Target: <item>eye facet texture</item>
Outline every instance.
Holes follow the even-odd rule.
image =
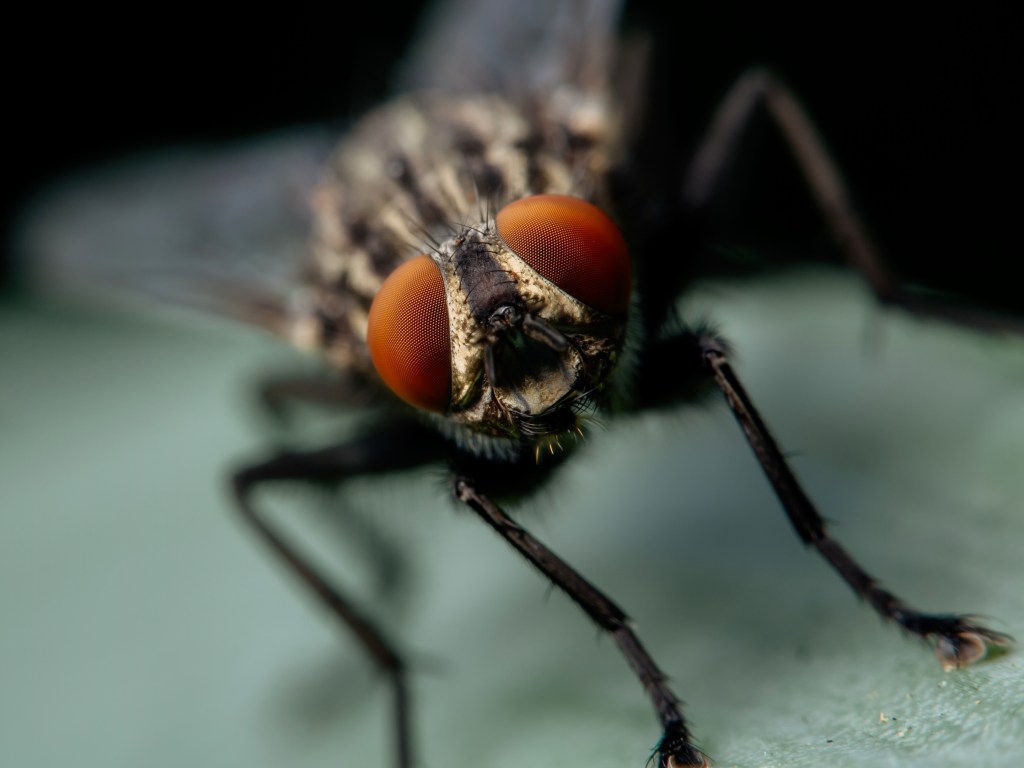
[[[386,279],[371,306],[368,321],[368,341],[372,360],[380,376],[396,395],[416,407],[435,412],[446,412],[451,399],[451,355],[448,313],[442,276],[438,267],[428,256],[422,255],[404,263]]]
[[[507,205],[496,215],[497,232],[508,247],[541,275],[578,300],[600,311],[610,314],[620,314],[628,308],[631,294],[632,274],[627,246],[619,230],[608,216],[595,206],[581,199],[560,195],[537,195],[524,198]]]

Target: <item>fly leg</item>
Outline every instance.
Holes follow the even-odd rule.
[[[328,408],[351,408],[362,403],[370,404],[380,392],[380,386],[368,377],[351,374],[343,377],[321,373],[287,374],[269,377],[260,383],[258,391],[259,405],[278,422],[286,423],[290,405],[301,403]]]
[[[706,768],[709,764],[705,755],[693,744],[677,698],[669,687],[665,676],[630,627],[629,619],[622,609],[511,518],[487,496],[479,491],[474,480],[457,473],[453,478],[453,491],[456,498],[469,506],[506,541],[564,592],[601,628],[612,636],[648,694],[663,729],[663,735],[657,747],[658,768]]]
[[[977,624],[970,615],[931,614],[918,611],[878,584],[828,532],[824,521],[790,468],[777,444],[728,361],[725,344],[710,332],[696,330],[657,343],[641,357],[639,365],[647,388],[640,391],[646,405],[659,405],[672,401],[668,383],[673,379],[666,370],[660,376],[656,367],[673,367],[681,361],[692,371],[703,368],[705,380],[710,379],[722,393],[798,535],[804,543],[815,548],[860,598],[866,601],[880,616],[933,645],[940,662],[945,668],[961,667],[985,657],[991,650],[1010,645],[1011,637]]]
[[[707,133],[697,151],[684,179],[683,198],[687,205],[698,210],[706,206],[712,197],[728,162],[735,154],[743,134],[759,106],[763,106],[778,128],[789,146],[814,199],[852,266],[863,275],[881,302],[903,301],[894,278],[881,261],[876,247],[853,206],[843,178],[807,112],[789,88],[768,70],[756,68],[745,73],[730,90],[717,109]]]
[[[436,437],[415,423],[401,422],[378,429],[363,437],[338,446],[307,452],[282,452],[260,463],[237,471],[232,478],[232,490],[241,516],[337,619],[350,631],[366,653],[388,678],[393,690],[394,733],[395,747],[394,765],[398,768],[410,768],[412,762],[406,665],[391,641],[364,616],[349,597],[331,583],[266,520],[252,500],[253,492],[259,487],[269,483],[294,481],[325,485],[335,485],[352,476],[391,472],[422,465],[438,457],[439,445]]]
[[[711,124],[684,177],[683,202],[691,211],[700,211],[709,203],[728,163],[735,154],[744,132],[759,108],[763,107],[786,141],[817,205],[850,265],[863,276],[881,304],[898,306],[916,315],[946,320],[984,331],[1011,331],[1024,334],[1024,324],[1018,319],[958,306],[948,299],[919,293],[902,286],[885,264],[853,204],[842,174],[807,112],[789,87],[767,69],[755,68],[743,75],[730,90],[716,111]]]

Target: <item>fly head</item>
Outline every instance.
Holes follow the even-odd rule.
[[[430,253],[404,263],[384,284],[370,310],[368,333],[371,355],[382,380],[404,401],[440,416],[455,436],[472,436],[464,443],[475,444],[483,437],[529,445],[578,430],[582,411],[603,397],[621,353],[632,290],[631,267],[625,241],[610,218],[589,202],[565,195],[534,195],[509,203],[486,221],[460,230]]]

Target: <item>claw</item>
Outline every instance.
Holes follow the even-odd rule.
[[[1013,642],[1008,635],[972,625],[966,625],[954,634],[939,636],[936,646],[936,654],[943,669],[947,671],[957,668],[961,668],[993,655],[998,655]]]
[[[694,762],[688,757],[685,762],[681,762],[674,754],[663,758],[660,765],[664,768],[711,768],[711,764],[703,754],[696,752],[692,756],[699,762]]]
[[[693,746],[687,740],[679,741],[671,738],[667,733],[657,751],[659,756],[658,768],[711,768],[711,762],[701,751]]]

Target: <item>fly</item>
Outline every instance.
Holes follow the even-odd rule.
[[[235,475],[233,489],[244,517],[356,636],[393,683],[396,765],[412,764],[405,663],[371,621],[354,611],[352,601],[292,551],[260,514],[254,490],[285,480],[322,481],[442,461],[451,468],[451,492],[564,592],[615,642],[647,693],[662,732],[656,751],[660,768],[706,765],[664,671],[646,650],[621,608],[506,513],[495,494],[529,492],[568,456],[592,413],[622,414],[659,406],[679,398],[681,372],[717,387],[729,405],[802,540],[815,549],[879,615],[932,643],[943,665],[963,667],[1009,639],[965,616],[921,614],[884,589],[835,541],[789,467],[730,363],[727,345],[709,329],[671,326],[671,314],[680,274],[661,251],[680,209],[657,215],[634,213],[644,194],[621,169],[632,145],[612,93],[615,3],[562,3],[534,32],[510,89],[481,91],[460,51],[458,33],[431,73],[453,64],[452,92],[425,91],[401,97],[366,116],[334,152],[327,180],[315,197],[317,221],[307,282],[310,300],[292,336],[306,340],[346,375],[377,376],[409,409],[398,409],[370,434],[342,447],[274,456]],[[769,73],[754,71],[730,92],[681,187],[686,206],[703,208],[752,110],[763,104],[780,124],[830,222],[856,264],[885,299],[911,303],[888,279],[845,196],[843,186],[805,114],[788,90]],[[634,302],[632,258],[636,263],[637,297]]]
[[[728,344],[706,325],[687,326],[675,318],[676,297],[686,281],[679,222],[704,210],[755,109],[766,110],[782,130],[832,230],[879,297],[913,311],[987,326],[1001,322],[978,314],[961,314],[902,290],[883,267],[846,197],[844,184],[799,102],[769,71],[751,71],[727,94],[704,141],[668,199],[631,169],[643,141],[625,108],[639,84],[629,80],[631,51],[616,46],[617,2],[567,2],[519,7],[510,18],[499,1],[475,3],[426,43],[414,60],[410,91],[365,115],[331,153],[326,172],[312,194],[312,235],[298,275],[284,286],[264,273],[247,282],[209,280],[199,301],[267,329],[324,359],[334,374],[330,384],[292,379],[268,388],[269,398],[339,402],[369,386],[385,406],[361,434],[317,450],[277,452],[233,475],[231,488],[242,517],[348,630],[386,676],[392,688],[394,763],[400,768],[414,764],[408,666],[394,643],[339,585],[331,583],[281,536],[259,506],[257,490],[283,481],[335,485],[349,478],[432,465],[449,468],[451,493],[577,604],[589,619],[612,638],[649,698],[661,734],[654,749],[659,768],[710,765],[689,726],[673,686],[619,605],[507,514],[499,499],[533,493],[570,456],[595,421],[683,403],[697,387],[717,391],[733,413],[799,537],[884,619],[931,644],[944,667],[964,667],[1009,644],[1010,638],[963,615],[922,613],[879,585],[830,534],[733,368]]]

